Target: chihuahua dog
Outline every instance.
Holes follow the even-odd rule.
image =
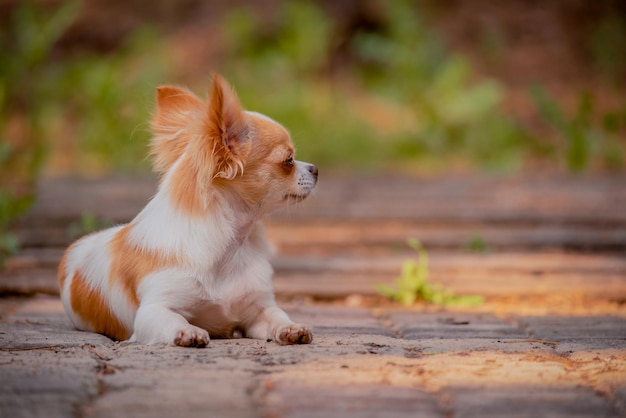
[[[269,258],[271,251],[260,220],[273,210],[301,201],[309,195],[317,183],[318,169],[313,165],[295,160],[292,141],[286,129],[270,118],[256,112],[244,111],[234,91],[221,76],[215,74],[208,102],[203,101],[189,91],[178,87],[162,86],[157,89],[157,110],[152,125],[154,136],[151,143],[155,171],[160,174],[159,190],[144,209],[129,223],[85,236],[70,246],[59,264],[58,277],[63,307],[77,329],[104,334],[113,339],[141,343],[199,347],[206,346],[210,337],[233,338],[245,337],[275,341],[279,344],[309,344],[312,340],[312,332],[308,327],[293,322],[275,303]]]

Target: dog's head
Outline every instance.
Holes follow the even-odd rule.
[[[202,214],[209,210],[217,196],[223,196],[249,210],[260,212],[268,212],[287,204],[304,200],[317,184],[318,169],[313,165],[295,160],[295,150],[289,134],[285,128],[273,120],[259,113],[244,111],[235,93],[222,77],[215,75],[208,103],[204,102],[187,90],[170,86],[162,86],[157,89],[157,110],[153,123],[154,137],[151,144],[155,170],[160,172],[176,207],[192,213]]]

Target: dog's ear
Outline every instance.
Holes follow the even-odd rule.
[[[247,122],[246,117],[238,98],[231,86],[219,75],[215,73],[209,101],[208,114],[206,120],[206,131],[212,143],[213,150],[214,168],[213,178],[233,179],[239,172],[243,172],[243,166],[251,148],[250,128]]]
[[[155,135],[151,142],[151,153],[154,157],[154,166],[156,171],[165,173],[183,153],[192,135],[187,129],[197,113],[201,113],[205,106],[201,100],[188,90],[172,86],[161,86],[157,88],[156,96],[157,108],[155,116],[152,122],[152,128]]]
[[[167,119],[179,113],[197,109],[202,105],[202,101],[189,91],[185,89],[173,86],[161,86],[157,88],[157,119],[162,118]]]

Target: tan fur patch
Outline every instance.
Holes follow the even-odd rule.
[[[151,153],[154,157],[154,167],[157,172],[163,173],[167,172],[183,153],[193,136],[191,127],[194,121],[200,122],[207,106],[192,93],[185,89],[171,86],[162,86],[157,89],[157,113],[151,125],[155,135],[151,143]]]
[[[151,155],[153,155],[154,161],[153,163],[155,171],[162,173],[166,173],[183,154],[190,140],[190,135],[179,134],[175,137],[176,133],[172,133],[168,135],[166,134],[154,138],[151,144]]]
[[[230,85],[220,76],[215,74],[209,103],[205,129],[207,135],[211,140],[212,152],[215,166],[213,176],[232,179],[241,171],[251,147],[248,128],[246,121],[246,115],[243,110],[236,94]]]
[[[202,191],[209,186],[211,179],[196,168],[188,158],[184,158],[173,173],[168,186],[171,201],[175,209],[192,216],[202,216],[205,211],[205,207],[208,202],[204,202]]]
[[[142,279],[149,274],[176,263],[176,257],[173,255],[168,255],[155,251],[144,249],[129,242],[129,235],[132,229],[132,225],[127,225],[114,235],[109,244],[109,250],[112,261],[110,272],[110,285],[120,284],[130,302],[137,308],[140,302],[138,298],[137,291],[138,286]]]
[[[275,151],[275,146],[279,145],[288,146],[291,148],[291,143],[290,136],[287,130],[279,124],[270,120],[258,116],[254,114],[250,114],[249,117],[252,122],[253,123],[257,139],[263,143],[263,147],[269,151]]]
[[[97,290],[89,287],[86,282],[84,277],[77,271],[73,277],[70,288],[72,309],[75,314],[92,327],[93,331],[100,333],[116,340],[125,340],[130,337],[129,332],[112,312],[108,304]]]

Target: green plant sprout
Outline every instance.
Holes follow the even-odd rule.
[[[403,262],[402,269],[402,276],[396,279],[395,287],[382,284],[377,287],[379,291],[382,295],[397,301],[406,306],[410,306],[420,300],[432,304],[447,306],[475,306],[484,303],[484,298],[479,295],[455,295],[453,291],[437,284],[431,284],[428,280],[428,254],[418,239],[408,239],[407,244],[417,252],[417,260],[410,259]]]

